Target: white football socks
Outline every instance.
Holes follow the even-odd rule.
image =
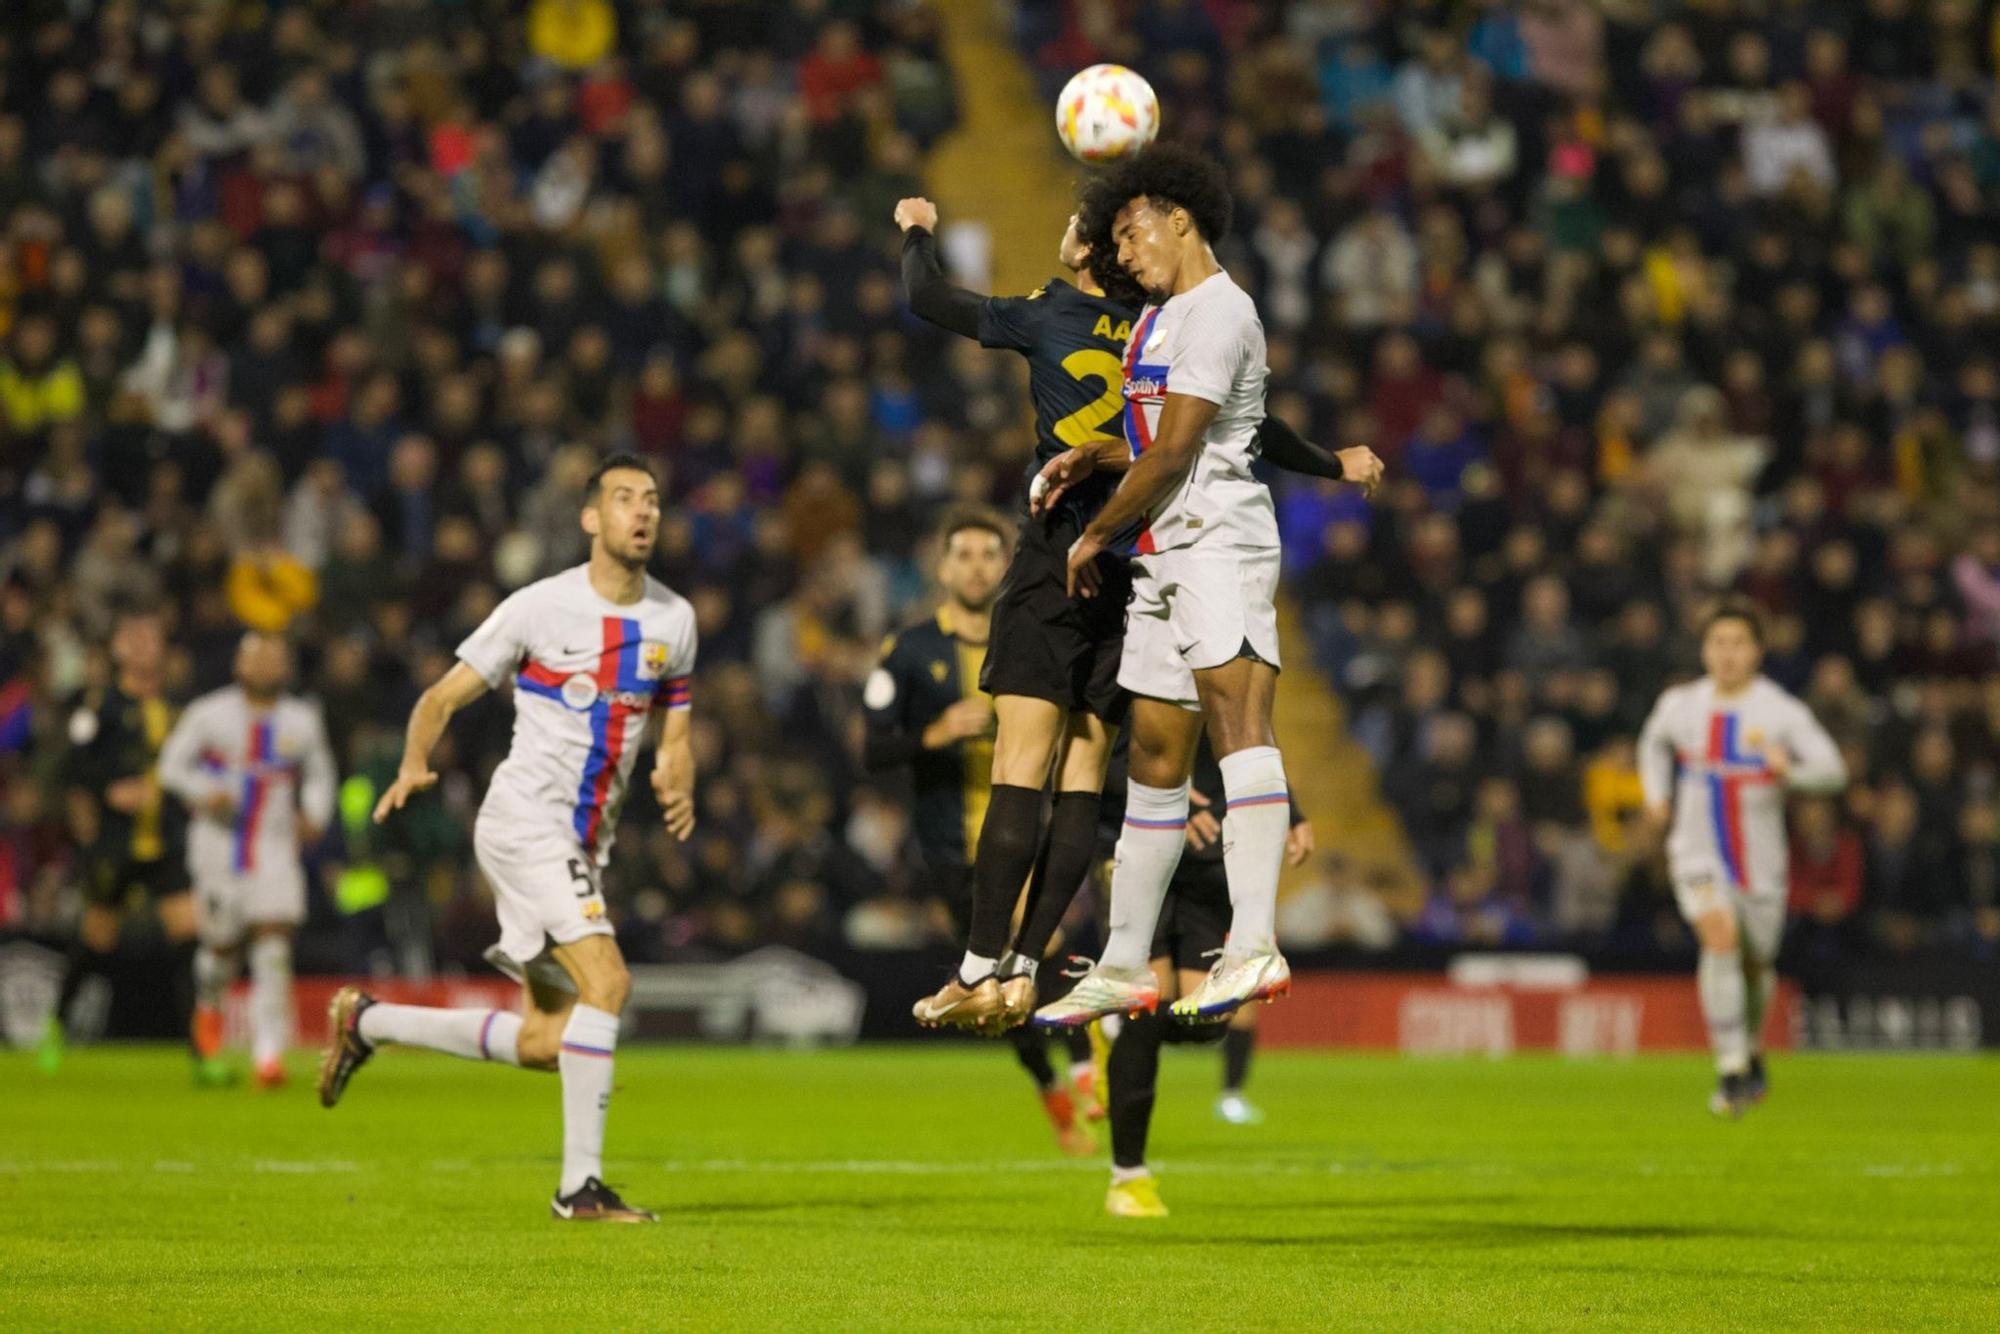
[[[1231,953],[1240,955],[1275,950],[1275,914],[1279,874],[1290,824],[1287,781],[1279,750],[1263,745],[1234,752],[1219,760],[1227,804],[1223,828],[1224,862],[1233,916],[1228,941]]]
[[[995,958],[976,954],[968,950],[964,954],[958,970],[958,977],[962,982],[976,983],[995,973],[999,961]]]
[[[283,935],[262,934],[255,937],[247,950],[251,980],[250,1009],[253,1060],[259,1065],[281,1059],[291,1039],[293,1026],[291,941]]]
[[[580,1188],[589,1177],[600,1176],[604,1131],[613,1084],[613,1066],[619,1026],[619,1016],[579,1002],[573,1009],[563,1033],[558,1062],[562,1088],[564,1136],[563,1165],[558,1194],[566,1196]]]
[[[1126,814],[1117,847],[1109,904],[1110,932],[1100,960],[1101,967],[1131,970],[1147,966],[1159,913],[1184,847],[1189,808],[1189,785],[1185,782],[1174,788],[1157,788],[1131,781],[1128,786]]]
[[[1699,956],[1697,979],[1701,1007],[1709,1032],[1718,1074],[1743,1074],[1748,1068],[1748,1033],[1745,1025],[1746,987],[1740,951],[1717,952],[1704,949]]]
[[[481,1009],[453,1009],[378,1003],[363,1011],[359,1026],[362,1038],[371,1043],[392,1043],[422,1047],[467,1059],[489,1060],[518,1067],[518,1037],[523,1023],[519,1015],[504,1011]]]

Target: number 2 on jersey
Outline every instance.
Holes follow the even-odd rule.
[[[1098,429],[1122,412],[1124,374],[1122,362],[1116,355],[1101,349],[1087,348],[1073,352],[1062,360],[1061,367],[1079,381],[1097,379],[1105,385],[1105,391],[1089,404],[1056,422],[1052,429],[1057,439],[1073,449],[1097,441],[1119,438]]]

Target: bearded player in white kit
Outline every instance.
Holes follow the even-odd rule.
[[[320,1075],[320,1101],[330,1108],[381,1043],[397,1043],[561,1074],[564,1132],[562,1174],[550,1211],[559,1219],[652,1223],[656,1215],[628,1205],[601,1179],[603,1133],[613,1082],[613,1057],[630,978],[606,916],[599,878],[609,856],[615,820],[639,751],[661,718],[651,781],[670,833],[685,841],[695,827],[689,681],[696,654],[695,615],[689,603],[646,573],[662,514],[658,483],[645,459],[621,452],[604,459],[590,479],[580,523],[592,539],[589,563],[532,584],[508,597],[458,649],[459,662],[421,697],[411,717],[400,772],[375,809],[378,824],[438,779],[427,759],[453,713],[511,677],[516,715],[509,755],[495,772],[474,828],[474,852],[494,894],[502,938],[486,957],[525,986],[523,1011],[455,1010],[381,1003],[356,988],[344,989],[331,1003],[332,1038]]]
[[[1275,598],[1280,566],[1279,536],[1270,492],[1251,472],[1267,374],[1265,339],[1253,302],[1221,267],[1210,248],[1227,234],[1233,207],[1220,166],[1179,145],[1156,145],[1116,164],[1086,186],[1082,213],[1109,219],[1120,262],[1152,299],[1130,333],[1124,360],[1125,435],[1132,463],[1120,487],[1072,546],[1068,563],[1071,594],[1095,595],[1095,557],[1137,533],[1119,684],[1133,693],[1127,805],[1111,887],[1110,932],[1100,960],[1066,997],[1036,1011],[1037,1025],[1068,1028],[1110,1013],[1152,1010],[1159,1000],[1150,960],[1156,922],[1183,848],[1190,804],[1189,780],[1204,723],[1220,762],[1230,834],[1224,856],[1232,909],[1227,946],[1201,984],[1174,1004],[1176,1018],[1213,1021],[1252,1001],[1274,999],[1288,991],[1290,972],[1275,943],[1277,879],[1290,826],[1289,788],[1271,722],[1279,659]],[[1095,467],[1096,457],[1075,449],[1046,465],[1047,504]],[[1341,459],[1344,478],[1372,488],[1381,462],[1365,450]]]
[[[1733,1119],[1764,1098],[1768,1087],[1759,1038],[1775,985],[1774,965],[1785,920],[1788,886],[1788,848],[1784,817],[1787,790],[1823,794],[1844,788],[1847,772],[1838,748],[1804,703],[1759,673],[1762,651],[1760,619],[1750,604],[1730,601],[1707,616],[1702,643],[1704,678],[1665,691],[1641,733],[1639,763],[1648,817],[1658,829],[1668,829],[1666,847],[1676,902],[1699,939],[1698,990],[1719,1077],[1709,1110]]]
[[[234,661],[235,684],[202,696],[185,709],[159,752],[159,785],[182,801],[190,815],[186,857],[196,896],[195,1043],[204,1060],[216,1060],[222,1041],[222,998],[247,953],[251,984],[249,1012],[254,1076],[259,1087],[278,1088],[286,1079],[282,1058],[293,1030],[291,938],[306,912],[306,882],[300,854],[323,834],[332,816],[338,775],[318,707],[282,691],[292,669],[289,648],[278,635],[253,632],[241,639]]]

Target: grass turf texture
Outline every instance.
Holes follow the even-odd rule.
[[[621,1051],[606,1175],[664,1216],[657,1228],[563,1225],[546,1216],[560,1132],[555,1078],[390,1049],[361,1073],[336,1112],[315,1105],[303,1052],[287,1092],[196,1091],[178,1051],[125,1047],[76,1051],[59,1077],[44,1080],[22,1053],[0,1055],[0,1321],[7,1327],[456,1327],[958,1328],[1001,1321],[1094,1329],[1556,1327],[1996,1328],[2000,1314],[2000,1060],[1825,1055],[1777,1060],[1773,1101],[1736,1125],[1706,1115],[1706,1063],[1687,1057],[1616,1063],[1433,1061],[1305,1053],[1262,1056],[1252,1080],[1269,1122],[1237,1129],[1211,1119],[1218,1067],[1212,1049],[1167,1052],[1153,1146],[1171,1219],[1129,1222],[1103,1216],[1104,1162],[1059,1159],[1026,1084],[1001,1048],[942,1044],[815,1054],[655,1047]]]

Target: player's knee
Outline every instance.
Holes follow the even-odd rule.
[[[1695,923],[1696,934],[1701,948],[1705,951],[1713,953],[1732,953],[1737,951],[1739,944],[1736,924],[1731,914],[1718,912],[1702,915]]]

